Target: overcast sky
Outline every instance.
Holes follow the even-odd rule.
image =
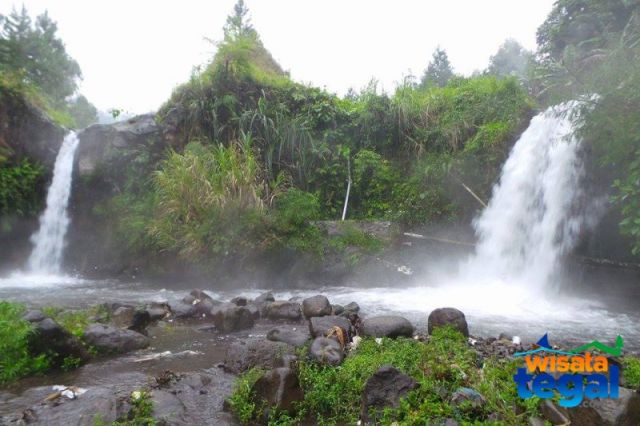
[[[250,10],[253,24],[273,56],[297,80],[322,87],[343,95],[350,87],[361,88],[374,76],[389,91],[407,74],[421,75],[436,47],[440,46],[446,50],[456,72],[466,74],[486,67],[489,58],[506,38],[512,37],[530,49],[535,49],[535,31],[551,10],[553,0],[386,0],[245,0]],[[221,40],[226,17],[232,10],[235,0],[112,0],[108,1],[34,0],[0,0],[0,13],[8,13],[13,5],[25,5],[32,15],[48,10],[51,17],[58,22],[60,35],[65,42],[69,53],[80,63],[84,77],[80,90],[100,109],[119,108],[138,113],[156,109],[167,99],[174,87],[188,79],[193,66],[207,62],[215,52],[215,46],[204,39]]]

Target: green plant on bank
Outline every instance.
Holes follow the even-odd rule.
[[[0,301],[0,384],[4,384],[15,380],[21,377],[32,374],[40,374],[49,369],[50,362],[46,354],[41,354],[34,357],[29,351],[29,338],[33,330],[30,323],[22,319],[25,309],[22,304],[5,301]]]
[[[297,367],[299,381],[304,393],[304,399],[292,413],[272,412],[269,421],[269,425],[292,425],[311,420],[320,425],[356,424],[360,418],[361,399],[366,381],[383,365],[390,364],[416,380],[420,386],[402,399],[399,409],[387,409],[379,419],[381,424],[390,424],[397,421],[399,425],[428,424],[436,419],[454,418],[463,424],[488,424],[486,417],[495,412],[503,418],[504,424],[517,425],[527,425],[530,417],[538,414],[538,399],[524,401],[518,397],[512,378],[518,362],[488,359],[479,370],[477,356],[460,333],[448,327],[437,328],[427,343],[418,342],[412,339],[384,339],[379,343],[369,337],[362,340],[355,351],[349,354],[341,366],[335,367],[319,365],[306,357],[306,348],[301,352]],[[264,371],[252,370],[239,378],[231,399],[233,410],[243,424],[249,424],[257,418],[264,408],[253,397],[250,389]],[[450,404],[448,396],[460,387],[470,387],[478,390],[487,400],[486,405],[479,409],[466,404],[455,406]]]
[[[634,357],[625,357],[623,361],[623,375],[626,386],[637,390],[640,389],[640,358]]]
[[[42,202],[41,197],[41,190],[44,170],[41,166],[33,163],[25,159],[16,164],[7,163],[3,163],[0,155],[0,215],[5,216],[14,215],[20,217],[26,217],[34,215],[40,210]]]
[[[50,317],[64,329],[73,335],[81,339],[87,326],[91,323],[93,317],[103,317],[107,313],[105,308],[101,305],[96,306],[91,308],[79,310],[66,310],[55,307],[43,307],[41,310],[45,316]]]
[[[101,414],[96,414],[93,418],[93,426],[154,426],[159,423],[153,418],[153,403],[149,391],[145,390],[133,391],[129,398],[131,408],[128,414],[127,418],[117,420],[108,425],[105,422]]]

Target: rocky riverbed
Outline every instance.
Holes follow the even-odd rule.
[[[501,335],[491,339],[471,336],[465,314],[456,308],[439,308],[429,314],[425,327],[417,327],[404,317],[395,315],[364,316],[356,301],[343,305],[333,304],[323,295],[277,301],[271,292],[252,298],[239,296],[227,301],[216,300],[202,290],[193,290],[179,301],[140,303],[105,303],[92,309],[88,324],[81,333],[72,334],[40,310],[29,310],[23,318],[33,324],[35,332],[30,347],[32,351],[54,353],[55,368],[47,375],[21,379],[0,391],[0,425],[109,425],[116,421],[136,425],[141,395],[148,399],[151,417],[160,425],[210,425],[239,424],[239,419],[229,398],[239,375],[260,368],[259,377],[251,385],[252,398],[265,403],[268,410],[289,410],[303,399],[303,391],[296,372],[299,357],[304,356],[306,361],[336,368],[355,353],[363,339],[413,339],[416,345],[429,341],[435,329],[441,326],[450,326],[467,338],[467,344],[479,361],[492,358],[511,359],[514,352],[526,349],[517,336]],[[638,424],[640,420],[640,397],[635,390],[622,387],[620,400],[593,400],[573,410],[562,409],[549,401],[541,405],[538,416],[527,419],[530,424],[569,424]],[[378,424],[376,414],[387,408],[397,408],[402,397],[418,386],[414,379],[404,374],[393,365],[384,365],[367,380],[362,394],[360,422]],[[476,389],[462,387],[441,397],[453,406],[486,405],[486,398]],[[493,413],[482,420],[499,424],[507,421],[498,413]],[[75,359],[83,366],[67,371],[66,359]],[[441,424],[458,425],[454,418],[440,418]],[[268,412],[253,418],[252,422],[266,422]],[[304,421],[313,425],[318,420],[308,416]]]

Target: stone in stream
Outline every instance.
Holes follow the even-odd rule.
[[[387,337],[391,338],[404,337],[413,337],[414,327],[406,318],[399,316],[377,316],[363,319],[363,333],[365,336],[376,337]]]
[[[261,419],[265,420],[269,418],[269,411],[275,409],[279,411],[291,411],[296,403],[302,402],[304,396],[303,392],[299,384],[297,375],[293,369],[284,367],[282,368],[276,368],[266,372],[256,381],[252,388],[252,392],[254,401],[258,407],[266,407]]]
[[[143,333],[147,327],[151,322],[151,316],[147,310],[139,309],[132,306],[120,306],[111,315],[111,320],[115,326],[136,331]]]
[[[171,309],[167,303],[157,302],[152,302],[146,307],[146,311],[149,315],[150,321],[156,321],[161,320],[171,314]]]
[[[108,353],[123,353],[148,347],[149,345],[149,339],[145,336],[135,331],[126,329],[120,329],[110,325],[98,324],[91,324],[84,330],[84,339],[86,343],[96,348],[99,352]]]
[[[640,394],[630,389],[621,387],[619,389],[619,398],[615,399],[614,398],[585,400],[578,406],[570,409],[568,413],[572,424],[579,425],[621,425],[628,426],[640,424]]]
[[[248,308],[229,303],[225,303],[214,308],[211,315],[212,315],[215,325],[218,331],[226,333],[253,327],[254,323],[254,318],[252,313]]]
[[[236,374],[243,372],[253,367],[268,368],[273,368],[278,359],[286,355],[295,355],[295,347],[285,343],[259,339],[261,340],[238,341],[233,343],[227,348],[224,363],[226,369]]]
[[[318,337],[313,341],[309,352],[311,357],[320,364],[336,366],[342,362],[343,358],[343,351],[340,343],[333,339],[322,337]]]
[[[332,309],[331,305],[329,301],[325,296],[321,295],[317,295],[304,299],[302,302],[302,309],[303,313],[306,318],[326,316],[332,314]]]
[[[261,316],[266,316],[266,307],[271,303],[275,301],[273,294],[269,292],[260,295],[253,300],[252,304],[257,307]]]
[[[33,323],[33,332],[29,335],[28,345],[29,351],[33,354],[40,354],[49,353],[54,354],[51,358],[54,366],[61,366],[67,357],[72,357],[86,362],[90,357],[84,346],[75,336],[71,334],[50,318],[44,318],[43,320]]]
[[[340,315],[344,312],[344,308],[342,305],[336,304],[334,304],[331,306],[332,310],[332,315]]]
[[[310,318],[309,323],[309,328],[312,338],[322,337],[334,327],[340,327],[345,333],[348,340],[351,335],[351,323],[345,318],[341,316],[332,316],[314,317]]]
[[[296,347],[300,347],[304,346],[311,337],[308,331],[304,329],[300,330],[296,328],[284,327],[278,327],[271,330],[267,333],[267,339],[273,341],[277,341],[286,343]]]
[[[39,322],[45,319],[47,317],[39,310],[31,310],[29,311],[23,315],[22,319],[31,323]]]
[[[384,365],[369,378],[365,385],[362,397],[361,406],[361,418],[364,424],[377,424],[385,408],[398,408],[402,397],[412,390],[418,388],[418,383],[412,378],[404,374],[391,365]]]
[[[230,303],[232,303],[236,305],[237,306],[246,306],[249,302],[248,298],[241,296],[237,296],[230,300]]]
[[[465,337],[469,336],[468,326],[463,312],[454,308],[447,307],[445,308],[438,308],[431,312],[428,318],[428,333],[432,334],[434,328],[448,325],[461,332]]]
[[[300,303],[287,301],[273,301],[275,302],[268,303],[265,308],[265,316],[270,319],[275,320],[297,320],[301,319],[302,315]]]

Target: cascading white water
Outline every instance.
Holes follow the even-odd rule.
[[[503,167],[499,183],[494,187],[491,201],[474,224],[479,239],[475,255],[465,267],[466,272],[485,281],[499,281],[522,282],[541,289],[547,285],[557,271],[562,256],[574,247],[581,231],[593,222],[597,209],[591,209],[592,215],[586,215],[586,209],[576,208],[584,198],[581,183],[584,172],[579,156],[580,141],[574,135],[573,120],[580,104],[575,101],[549,108],[533,118],[529,126],[516,143]]]
[[[35,245],[28,261],[28,268],[31,273],[55,274],[60,272],[63,251],[65,244],[65,237],[69,223],[67,210],[71,188],[74,156],[79,140],[75,132],[70,132],[64,139],[55,162],[52,181],[47,193],[46,208],[40,219],[40,229],[30,238]]]

